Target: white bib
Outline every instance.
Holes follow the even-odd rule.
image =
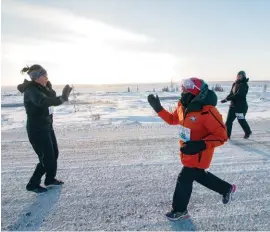
[[[49,115],[53,114],[54,111],[54,107],[52,106],[50,107],[48,107],[49,113]]]
[[[190,136],[191,130],[188,128],[184,127],[180,125],[179,128],[179,139],[184,142],[186,142],[190,140]]]
[[[238,120],[239,119],[245,119],[245,117],[243,113],[235,113],[235,114]]]

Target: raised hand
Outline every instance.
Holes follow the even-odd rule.
[[[155,111],[157,113],[159,113],[163,108],[161,105],[158,95],[156,95],[156,97],[152,94],[151,93],[148,97],[148,101],[149,103]]]
[[[72,90],[72,86],[71,88],[68,84],[63,88],[62,93],[62,98],[65,100],[63,101],[68,101],[68,98]]]

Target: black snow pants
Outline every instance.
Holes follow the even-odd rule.
[[[248,110],[247,106],[246,109],[242,110],[240,111],[242,112],[237,112],[237,108],[235,107],[230,107],[228,113],[226,122],[227,132],[228,137],[230,138],[231,136],[233,121],[237,118],[238,121],[240,125],[245,133],[246,134],[250,134],[251,132],[251,130],[245,118],[246,114]]]
[[[195,181],[208,188],[222,195],[224,195],[229,192],[232,186],[232,185],[222,180],[216,176],[209,172],[203,169],[183,167],[178,177],[176,186],[175,191],[173,196],[173,200],[172,207],[174,211],[179,212],[183,212],[188,209],[187,208],[191,195],[193,186],[193,182]]]
[[[36,186],[40,185],[42,176],[46,173],[45,183],[49,184],[53,181],[56,175],[57,169],[57,161],[59,152],[57,143],[54,131],[53,129],[35,130],[27,128],[28,137],[31,144],[34,150],[38,156],[39,162],[36,167],[34,172],[29,182],[30,185],[35,187]]]

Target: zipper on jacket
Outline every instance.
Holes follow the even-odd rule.
[[[183,126],[184,128],[185,118],[185,112],[183,112]],[[183,160],[184,156],[184,155],[181,151],[181,157]]]
[[[198,159],[199,164],[200,163],[202,155],[202,152],[199,152]]]

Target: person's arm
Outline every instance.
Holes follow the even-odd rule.
[[[164,121],[170,125],[177,125],[179,124],[179,120],[178,111],[177,109],[172,113],[169,112],[163,108],[158,114],[158,116],[164,120]]]
[[[206,129],[207,129],[209,133],[203,140],[206,144],[206,148],[211,148],[216,147],[222,145],[226,142],[228,138],[227,134],[226,127],[223,122],[222,117],[222,116],[215,107],[214,109],[209,110],[206,121],[205,121],[204,125]]]
[[[244,84],[240,84],[238,89],[236,93],[231,93],[231,94],[227,96],[226,100],[229,101],[233,100],[239,97],[240,96],[246,96],[248,91],[248,86]]]
[[[233,94],[232,89],[229,94],[229,95],[223,100],[228,101],[227,98],[230,98]]]
[[[163,108],[160,102],[158,95],[156,95],[156,97],[152,94],[151,93],[148,97],[148,101],[149,103],[157,114],[161,118],[166,122],[171,125],[175,125],[179,124],[178,111],[177,109],[180,108],[181,104],[178,103],[178,108],[172,113],[169,112]]]
[[[32,89],[27,89],[25,93],[27,94],[30,101],[35,105],[39,107],[44,107],[57,106],[61,105],[64,101],[65,100],[61,97],[63,96],[57,97],[47,97],[45,94],[38,90],[34,88],[30,88]]]
[[[229,94],[225,99],[221,100],[221,103],[227,103],[225,102],[230,101],[226,99],[231,97],[232,94],[233,96],[233,94],[232,90],[234,85],[233,85]]]

